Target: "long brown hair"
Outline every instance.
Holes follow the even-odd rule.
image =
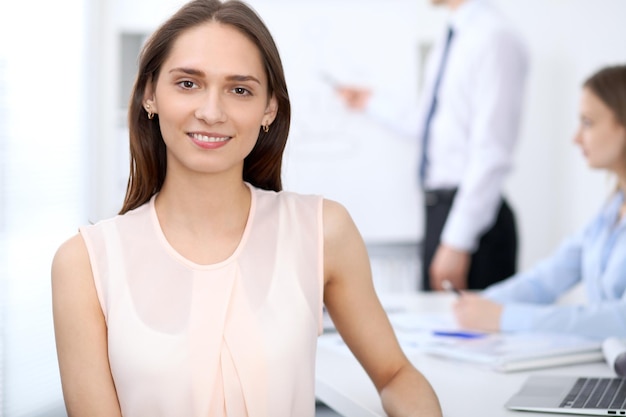
[[[275,96],[278,104],[277,114],[268,132],[264,132],[259,126],[259,136],[254,148],[244,161],[243,180],[257,187],[269,190],[280,191],[282,187],[281,174],[282,158],[289,131],[291,108],[282,63],[275,43],[267,27],[253,9],[243,2],[236,0],[222,2],[218,0],[193,0],[185,5],[155,31],[146,43],[140,55],[138,72],[130,101],[128,117],[131,161],[129,177],[125,199],[120,214],[141,206],[160,190],[164,182],[167,168],[166,149],[161,133],[157,114],[152,120],[148,119],[143,103],[145,90],[148,83],[156,84],[162,66],[169,55],[173,44],[180,34],[189,29],[210,21],[231,25],[237,29],[254,43],[260,51],[268,81],[268,97]]]
[[[600,100],[612,110],[617,120],[622,126],[626,127],[626,65],[617,65],[603,68],[589,77],[584,83],[583,86],[590,89]]]

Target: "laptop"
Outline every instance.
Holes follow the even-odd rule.
[[[530,376],[520,390],[504,406],[511,410],[557,413],[579,415],[626,416],[626,378],[602,377],[541,376]]]

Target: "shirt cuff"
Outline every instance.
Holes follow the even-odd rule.
[[[381,94],[373,94],[369,99],[365,109],[364,108],[365,114],[374,119],[381,121],[386,121],[393,120],[395,116],[394,111],[389,105],[389,100],[382,97],[381,98]]]
[[[441,242],[455,249],[472,253],[477,250],[479,240],[475,235],[475,230],[472,228],[466,228],[461,222],[456,221],[450,216],[444,227],[441,238]]]

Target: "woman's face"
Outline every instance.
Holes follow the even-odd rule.
[[[156,85],[148,85],[144,101],[151,111],[158,114],[158,120],[167,151],[168,176],[173,172],[187,171],[209,174],[228,172],[241,175],[244,159],[252,150],[258,137],[261,126],[273,122],[277,108],[276,99],[268,97],[268,82],[259,50],[252,42],[232,26],[209,22],[183,32],[174,43],[169,56],[163,64]]]
[[[618,122],[612,110],[589,89],[585,87],[582,92],[580,104],[580,125],[574,140],[581,148],[590,167],[610,170],[618,174],[626,172],[626,128]]]

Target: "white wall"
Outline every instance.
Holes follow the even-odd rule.
[[[50,416],[63,406],[54,337],[51,302],[50,269],[53,255],[60,244],[75,233],[78,225],[86,223],[88,164],[86,154],[89,120],[98,114],[89,101],[91,80],[87,83],[88,61],[86,28],[89,23],[89,6],[87,0],[65,0],[61,2],[42,0],[8,2],[3,0],[0,7],[0,339],[0,415],[12,417]],[[60,9],[64,22],[59,22]]]
[[[446,11],[430,7],[428,0],[398,0],[382,2],[371,0],[321,0],[315,1],[251,0],[274,34],[283,57],[294,107],[293,127],[285,168],[287,186],[299,190],[320,192],[347,205],[368,242],[418,239],[421,233],[419,199],[414,183],[414,145],[382,130],[362,117],[345,113],[317,74],[328,69],[338,78],[351,79],[394,94],[417,95],[419,75],[419,47],[433,40],[446,21]],[[506,187],[518,215],[521,239],[521,264],[524,268],[549,253],[563,236],[582,226],[603,200],[609,186],[604,174],[589,172],[571,138],[576,127],[579,86],[585,77],[603,65],[626,60],[624,53],[626,2],[619,0],[493,0],[510,18],[526,39],[532,61],[524,117],[515,168]],[[115,80],[117,68],[116,40],[118,31],[150,31],[183,2],[179,1],[120,0],[108,4],[107,81]],[[122,192],[109,184],[109,192],[98,202],[94,217],[102,217],[118,209]],[[115,137],[120,150],[114,156],[126,152],[125,134],[115,127],[107,127],[100,141],[110,148],[111,137]],[[107,119],[118,125],[118,114],[113,114],[115,100],[108,91],[105,96],[109,104]],[[100,163],[105,172],[113,165],[104,151]],[[126,172],[108,175],[123,184]]]

